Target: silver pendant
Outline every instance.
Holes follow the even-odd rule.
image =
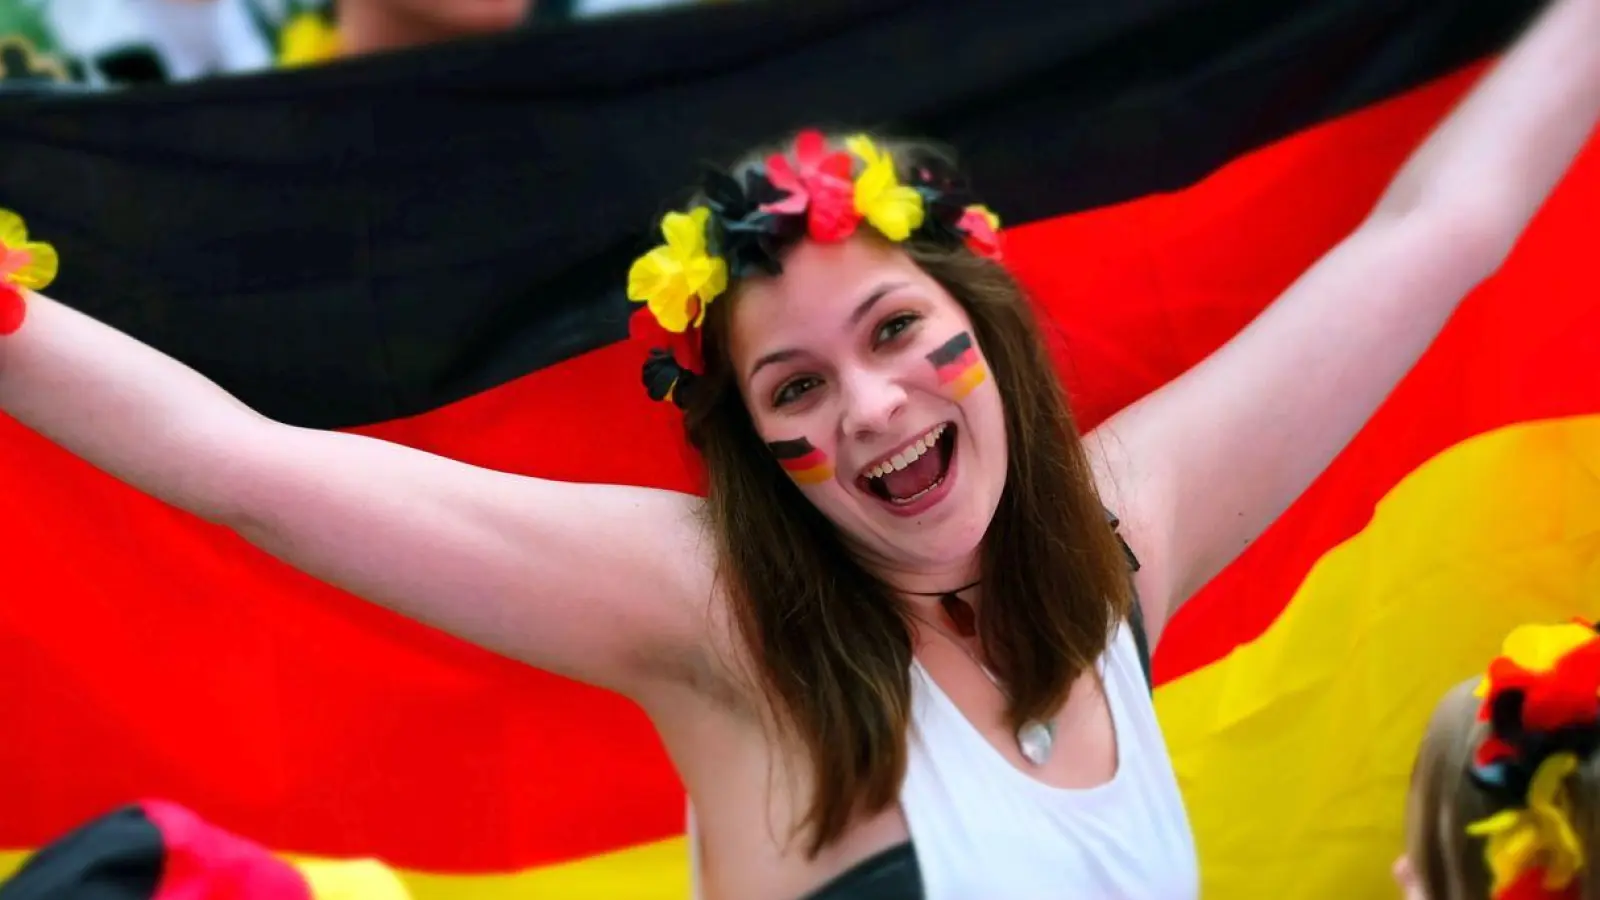
[[[1037,766],[1042,766],[1049,760],[1053,747],[1055,728],[1054,722],[1031,721],[1023,725],[1018,731],[1016,736],[1021,755],[1031,763]]]

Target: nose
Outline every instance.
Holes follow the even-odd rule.
[[[843,422],[846,434],[856,438],[884,433],[889,430],[907,402],[907,392],[897,381],[883,373],[863,370],[850,373],[845,376],[846,407]]]

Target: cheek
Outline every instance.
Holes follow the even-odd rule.
[[[932,368],[941,390],[951,398],[958,401],[964,399],[976,388],[988,379],[987,368],[979,354],[970,332],[963,331],[950,338],[925,356]]]
[[[834,477],[833,459],[824,451],[814,446],[806,437],[767,442],[767,446],[787,474],[797,483],[803,486],[823,484]]]

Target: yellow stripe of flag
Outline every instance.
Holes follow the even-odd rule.
[[[1513,625],[1531,621],[1557,621],[1578,614],[1600,617],[1600,415],[1509,426],[1458,444],[1420,466],[1380,501],[1367,528],[1321,557],[1284,611],[1261,637],[1221,661],[1158,689],[1156,703],[1196,834],[1205,897],[1298,900],[1394,896],[1389,868],[1402,847],[1402,815],[1410,766],[1432,708],[1447,688],[1481,671]]]

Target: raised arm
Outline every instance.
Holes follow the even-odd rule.
[[[1462,299],[1497,268],[1590,136],[1600,111],[1600,0],[1557,0],[1405,164],[1364,224],[1310,269],[1250,326],[1191,371],[1106,422],[1087,444],[1098,456],[1099,485],[1144,565],[1138,587],[1153,631],[1157,631],[1182,602],[1228,564],[1304,491],[1351,439],[1433,340]]]
[[[191,369],[121,333],[38,294],[30,294],[22,327],[0,341],[0,408],[61,446],[139,490],[228,528],[294,567],[401,613],[533,665],[635,696],[691,663],[701,640],[711,581],[693,497],[641,488],[561,483],[485,470],[377,439],[286,426],[261,416]]]

